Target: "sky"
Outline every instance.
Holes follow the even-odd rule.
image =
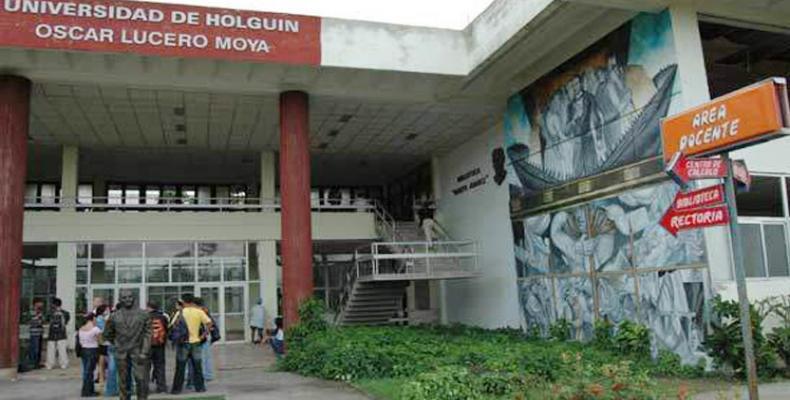
[[[452,29],[463,29],[494,0],[155,0],[160,3],[174,3],[214,7],[288,13],[361,20]]]

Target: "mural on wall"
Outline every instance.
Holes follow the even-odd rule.
[[[599,199],[570,208],[528,217],[513,223],[515,241],[516,265],[519,269],[521,301],[527,329],[545,334],[550,324],[561,317],[571,323],[573,338],[586,341],[592,337],[594,319],[605,318],[616,324],[624,320],[636,320],[650,327],[654,334],[653,349],[666,348],[675,351],[687,362],[694,362],[702,353],[698,351],[703,332],[702,309],[706,296],[704,276],[706,272],[703,235],[701,231],[686,231],[674,237],[659,226],[660,216],[671,203],[678,188],[672,181],[625,191],[614,197]]]
[[[674,105],[676,72],[675,52],[668,12],[657,14],[641,14],[519,93],[509,98],[504,127],[508,170],[517,176],[517,183],[511,187],[513,196],[524,196],[566,182],[659,154],[660,148],[659,120],[670,112]]]

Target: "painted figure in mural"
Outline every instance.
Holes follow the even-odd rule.
[[[567,319],[574,327],[574,338],[587,339],[591,337],[595,311],[593,307],[593,287],[590,265],[598,274],[594,289],[599,297],[598,318],[606,317],[616,324],[625,319],[637,320],[649,326],[655,334],[654,351],[660,348],[673,350],[688,362],[694,362],[702,354],[697,351],[702,335],[702,306],[706,297],[702,270],[673,270],[677,266],[694,266],[704,261],[703,241],[700,232],[689,232],[684,236],[676,238],[664,231],[658,224],[661,213],[671,202],[677,189],[672,182],[628,191],[618,196],[594,201],[557,212],[532,216],[522,221],[523,237],[517,245],[517,260],[525,265],[525,280],[521,285],[522,306],[528,326],[548,326],[554,317]],[[641,268],[662,268],[660,272],[638,273]],[[639,281],[639,296],[636,295],[636,281],[631,271],[634,267]],[[551,291],[552,280],[556,288],[556,306]],[[555,275],[570,273],[581,275],[574,277]]]
[[[548,329],[553,320],[554,310],[554,306],[552,303],[552,298],[551,279],[540,278],[536,279],[530,279],[524,282],[521,287],[522,305],[529,333],[535,330],[542,336],[548,335]]]
[[[137,389],[137,398],[143,400],[148,398],[149,368],[149,357],[151,349],[151,323],[148,313],[134,306],[135,298],[131,290],[123,290],[120,294],[120,300],[121,308],[112,314],[106,323],[104,337],[107,341],[111,342],[115,349],[115,356],[118,361],[118,374],[122,377],[129,375],[128,367],[132,366],[132,370],[135,380],[135,385]],[[120,385],[120,399],[126,400],[131,398],[127,385]]]
[[[659,122],[669,111],[672,100],[676,69],[668,13],[653,16],[641,15],[575,57],[509,100],[505,125],[505,132],[509,165],[519,178],[521,195],[528,195],[566,181],[590,175],[634,161],[656,155],[660,147]]]

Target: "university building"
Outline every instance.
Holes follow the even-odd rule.
[[[496,0],[462,31],[317,17],[136,2],[4,0],[0,5],[0,370],[12,374],[26,345],[29,313],[33,300],[59,297],[76,317],[88,311],[95,296],[115,303],[120,290],[131,289],[142,303],[155,299],[169,309],[186,292],[203,297],[218,319],[224,342],[248,340],[249,308],[262,298],[268,321],[279,314],[292,323],[300,300],[313,296],[325,302],[337,324],[462,323],[490,328],[513,327],[543,334],[558,319],[570,320],[576,339],[589,339],[595,320],[636,320],[652,328],[654,348],[671,349],[691,363],[699,357],[709,301],[714,295],[736,298],[730,236],[725,226],[670,235],[658,224],[679,188],[664,172],[660,120],[739,88],[790,72],[790,2],[713,0],[690,3],[670,0]],[[737,195],[750,298],[790,294],[790,157],[790,140],[780,139],[731,153],[744,161],[754,177],[749,191]],[[426,242],[414,213],[430,206],[442,231],[432,245]]]

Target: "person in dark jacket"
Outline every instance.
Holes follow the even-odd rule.
[[[49,325],[49,329],[47,341],[47,353],[46,368],[51,369],[54,367],[57,354],[57,360],[61,369],[66,369],[68,366],[67,343],[67,328],[70,318],[68,311],[62,309],[62,300],[55,297],[52,301],[52,311],[49,316],[48,321]]]
[[[150,362],[152,369],[151,373],[152,379],[156,385],[156,393],[167,393],[167,388],[165,370],[166,350],[167,328],[169,324],[169,319],[160,308],[157,302],[152,300],[147,303],[147,311],[149,312],[151,319],[152,332]]]

